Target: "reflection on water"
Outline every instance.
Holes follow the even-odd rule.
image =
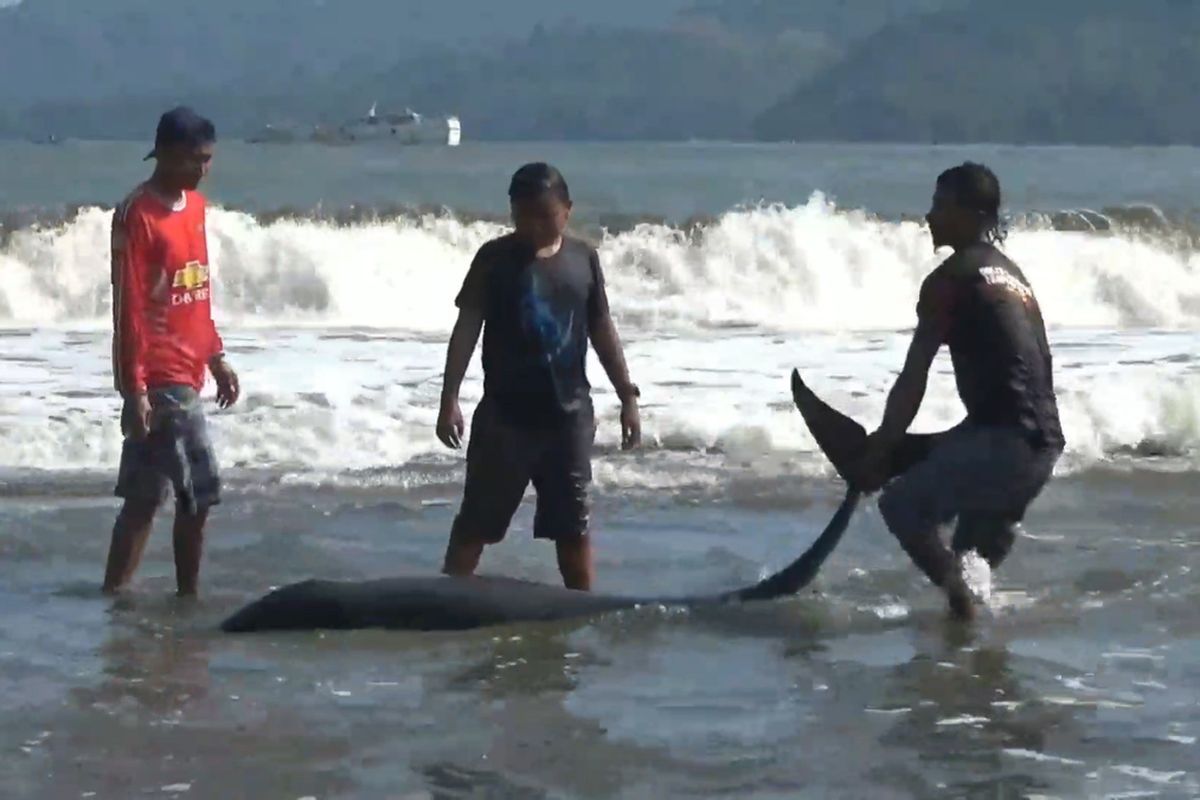
[[[171,630],[139,636],[127,636],[111,639],[98,652],[105,663],[103,682],[96,687],[80,688],[72,693],[78,706],[116,717],[126,717],[151,726],[178,724],[185,709],[202,704],[209,697],[208,644],[203,638],[178,638]]]
[[[1011,667],[1009,653],[1002,647],[987,645],[955,647],[952,636],[944,650],[919,654],[910,661],[891,670],[883,685],[884,708],[891,712],[895,720],[879,739],[884,744],[912,754],[907,764],[894,762],[869,771],[879,780],[892,785],[903,785],[924,797],[1023,797],[1033,791],[1050,789],[1049,776],[1028,773],[1004,753],[1011,750],[1047,752],[1049,735],[1063,736],[1071,727],[1071,716],[1060,709],[1043,706],[1023,685]],[[1053,780],[1057,792],[1070,786]]]

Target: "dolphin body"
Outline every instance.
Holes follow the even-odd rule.
[[[590,616],[611,611],[649,605],[672,607],[695,607],[768,600],[796,593],[811,583],[844,534],[861,495],[849,474],[867,438],[863,427],[818,399],[795,370],[792,374],[792,397],[817,443],[847,485],[846,496],[817,540],[791,564],[755,585],[719,594],[672,598],[603,595],[510,578],[488,577],[400,577],[363,581],[308,580],[279,588],[243,608],[221,623],[222,630],[235,633],[280,630],[349,629],[378,628],[435,631],[463,630],[519,622],[546,621]],[[898,449],[890,472],[898,474],[929,451],[933,437],[909,435]]]

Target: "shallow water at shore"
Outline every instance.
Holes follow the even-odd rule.
[[[293,489],[271,494],[235,490],[214,516],[202,600],[192,604],[171,599],[169,536],[161,521],[134,592],[113,602],[95,593],[114,504],[100,498],[7,500],[0,518],[0,670],[2,778],[7,797],[561,797],[723,796],[964,797],[1193,796],[1200,788],[1196,756],[1200,629],[1195,579],[1200,505],[1186,476],[1101,471],[1061,480],[1041,499],[1010,562],[997,574],[991,609],[971,633],[946,623],[938,594],[914,573],[867,506],[815,585],[795,600],[691,613],[646,609],[566,623],[515,626],[457,634],[360,632],[224,636],[213,631],[219,619],[270,586],[314,575],[349,578],[435,571],[453,507],[450,486],[411,493]],[[598,510],[599,590],[668,592],[727,588],[751,581],[806,547],[836,502],[838,487],[820,478],[796,482],[786,500],[649,501],[604,494]],[[529,538],[530,508],[524,507],[507,542],[489,552],[484,571],[554,582],[553,554]]]

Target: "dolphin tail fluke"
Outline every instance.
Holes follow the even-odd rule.
[[[865,445],[867,435],[865,429],[855,421],[830,406],[814,394],[803,381],[797,369],[792,371],[791,384],[794,401],[821,451],[834,467],[839,476],[850,485],[854,485],[851,475]],[[896,477],[927,456],[941,434],[907,434],[893,453],[888,474],[889,478]]]
[[[828,405],[813,393],[804,382],[797,369],[792,371],[791,382],[793,399],[816,443],[842,479],[851,484],[850,473],[862,453],[867,437],[865,429],[855,421]]]

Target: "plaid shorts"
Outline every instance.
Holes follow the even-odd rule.
[[[220,483],[216,457],[209,436],[198,392],[190,386],[174,385],[151,390],[149,395],[152,411],[149,437],[140,440],[129,436],[137,406],[127,400],[122,411],[122,430],[125,435],[115,492],[119,498],[162,504],[173,488],[178,511],[194,515],[220,502]]]

